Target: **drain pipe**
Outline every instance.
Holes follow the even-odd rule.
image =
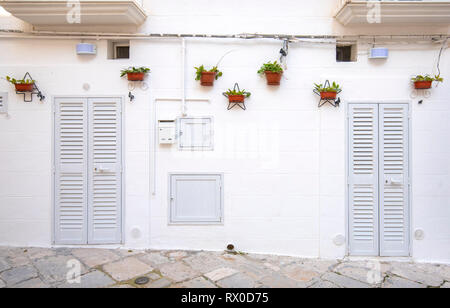
[[[182,52],[181,50],[182,56],[182,83],[181,81],[182,92],[181,113],[183,117],[187,116],[186,97],[186,42],[185,38],[181,38],[182,45],[181,43]]]

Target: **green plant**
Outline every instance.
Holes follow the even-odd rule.
[[[431,77],[431,76],[427,74],[428,75],[418,75],[412,78],[412,81],[415,82],[432,82],[434,81],[438,82],[442,82],[445,80],[439,75],[435,75],[437,76]]]
[[[150,69],[146,67],[137,67],[139,68],[133,67],[129,67],[129,68],[121,70],[121,74],[120,77],[124,77],[126,75],[130,73],[142,73],[146,74],[150,72]]]
[[[262,66],[258,72],[258,74],[263,74],[267,71],[273,72],[276,73],[281,73],[284,71],[280,64],[276,61],[272,62],[274,63],[269,62],[262,65]]]
[[[315,86],[316,91],[320,93],[327,92],[336,92],[336,93],[341,91],[340,85],[335,82],[334,81],[330,87],[324,87],[324,85],[322,84],[314,84]]]
[[[250,92],[246,92],[245,90],[234,90],[228,89],[228,91],[224,93],[229,96],[239,95],[242,95],[248,98],[249,96],[250,98],[251,94]]]
[[[205,69],[204,65],[199,66],[201,67],[194,67],[196,70],[196,76],[195,80],[199,81],[201,78],[203,72],[214,72],[216,73],[215,78],[215,80],[218,80],[218,78],[223,76],[223,73],[220,71],[219,71],[217,66],[215,66],[211,69],[209,70]]]
[[[14,84],[34,84],[35,82],[34,80],[28,79],[24,80],[24,79],[17,80],[8,76],[6,76],[6,80],[11,83]]]

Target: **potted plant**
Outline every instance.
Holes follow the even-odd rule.
[[[228,98],[230,103],[244,103],[245,99],[251,96],[251,93],[244,90],[236,89],[232,89],[234,90],[229,89],[225,94]]]
[[[150,69],[146,67],[137,67],[139,68],[134,67],[130,67],[127,69],[125,69],[121,71],[121,77],[124,77],[126,74],[129,81],[143,81],[145,77],[146,74],[150,72]]]
[[[322,84],[315,84],[315,91],[320,94],[321,99],[324,100],[335,100],[337,96],[337,94],[341,92],[343,90],[339,87],[341,86],[335,82],[333,82],[331,86],[327,83],[325,86]]]
[[[34,87],[35,81],[30,79],[26,79],[17,80],[8,76],[6,76],[7,81],[15,85],[15,90],[18,92],[32,92]]]
[[[204,65],[199,66],[201,67],[195,67],[196,71],[196,76],[195,80],[200,81],[202,86],[213,86],[215,80],[218,80],[218,78],[223,76],[223,72],[219,71],[217,66],[215,66],[211,69],[209,70],[205,69]]]
[[[413,76],[412,81],[414,84],[415,89],[430,89],[432,86],[433,81],[439,82],[443,82],[445,80],[439,75],[434,76],[436,77],[432,77],[429,75],[418,75],[414,77]]]
[[[259,75],[265,74],[267,81],[268,85],[280,85],[282,75],[284,71],[280,64],[276,61],[272,62],[274,63],[269,62],[262,65],[262,66],[258,72]]]

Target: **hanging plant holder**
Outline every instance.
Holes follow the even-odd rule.
[[[340,98],[337,98],[337,95],[343,91],[340,89],[335,90],[337,91],[319,91],[316,89],[314,89],[314,93],[320,97],[318,107],[321,107],[327,103],[335,107],[339,107],[341,101]],[[324,88],[330,88],[331,86],[329,81],[328,79],[323,87]]]
[[[33,100],[33,95],[37,95],[37,96],[41,102],[42,101],[46,98],[45,97],[39,89],[36,84],[37,83],[32,83],[28,84],[15,84],[16,95],[17,94],[22,94],[24,98],[24,102],[32,102]],[[24,76],[23,80],[33,80],[33,79],[29,73],[27,72]],[[27,94],[29,94],[29,99],[27,99]]]
[[[239,86],[236,82],[233,89],[233,91],[229,90],[228,92],[224,92],[223,95],[228,98],[229,103],[227,109],[230,110],[236,106],[240,107],[241,109],[246,110],[245,102],[245,98],[247,98],[251,95],[249,92],[241,91]],[[232,92],[233,94],[229,93]]]

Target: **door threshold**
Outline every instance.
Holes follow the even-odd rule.
[[[408,256],[409,257],[390,257],[370,256],[346,256],[343,261],[367,261],[388,262],[402,262],[406,263],[413,262],[413,258]]]

